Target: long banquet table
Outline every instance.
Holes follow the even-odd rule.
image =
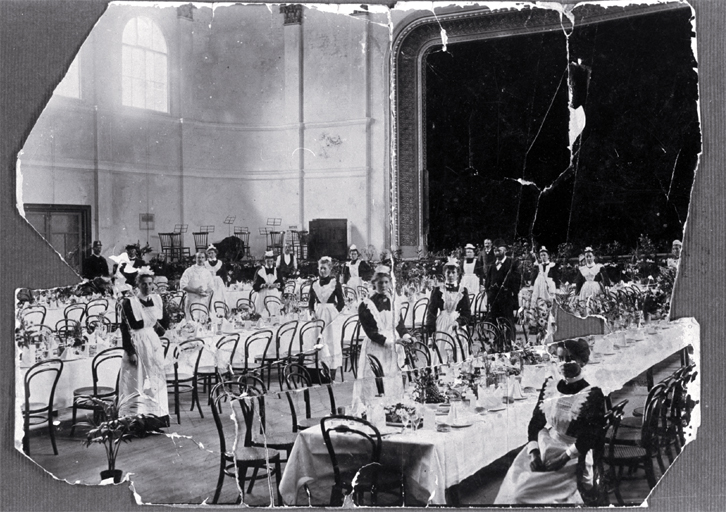
[[[388,433],[383,437],[382,463],[400,467],[406,478],[407,492],[421,503],[446,504],[446,489],[458,484],[482,468],[527,442],[527,427],[537,395],[528,392],[525,399],[505,406],[502,411],[485,413],[481,416],[470,413],[471,427],[454,429],[446,433],[424,430],[404,434]],[[694,319],[683,319],[653,328],[637,341],[625,341],[639,337],[633,331],[594,337],[593,364],[584,367],[585,377],[592,385],[601,387],[606,395],[621,388],[626,383],[668,357],[690,345],[693,349],[693,359],[699,363],[699,328]],[[296,505],[302,484],[306,483],[320,492],[329,494],[333,481],[333,472],[320,428],[316,426],[300,433],[288,460],[279,488],[285,504]],[[552,368],[526,366],[522,379],[541,382]],[[352,442],[347,451],[354,452],[361,446]],[[692,424],[696,428],[699,420],[695,415]],[[693,389],[698,394],[698,381]],[[527,378],[527,372],[534,373]],[[622,348],[612,347],[621,344]]]
[[[61,357],[64,361],[64,366],[57,385],[54,398],[54,409],[59,410],[73,406],[73,391],[79,388],[93,385],[91,366],[93,358],[89,356],[87,351],[77,354],[71,349],[67,349],[66,355]],[[239,334],[240,340],[234,363],[244,366],[244,342],[252,334],[260,330],[270,329],[275,335],[280,326],[264,324],[254,329],[231,330],[227,333],[217,334],[213,332],[203,331],[198,336],[204,343],[200,366],[215,366],[225,369],[230,358],[232,346],[218,351],[215,346],[223,336],[230,334]],[[30,396],[48,396],[52,385],[52,377],[47,373],[34,378]],[[30,363],[16,362],[16,401],[20,404],[24,399],[24,378]],[[111,366],[104,366],[104,371],[99,376],[99,385],[115,387],[117,368],[120,368],[120,360],[116,360]],[[355,312],[343,310],[327,328],[333,329],[337,334],[335,339],[340,340],[340,332],[343,322]],[[180,372],[192,373],[194,361],[183,358],[178,360]],[[264,355],[264,345],[252,345],[249,357],[253,358]],[[172,345],[183,341],[183,337],[178,337],[174,331],[170,330],[166,333]],[[170,348],[167,352],[166,365],[168,372],[172,369],[175,362],[172,358],[174,351]],[[302,350],[311,350],[314,344],[316,336],[308,336]],[[304,321],[300,321],[295,335],[297,340],[298,332]],[[99,351],[111,346],[99,346]]]

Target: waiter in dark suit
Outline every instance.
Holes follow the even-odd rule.
[[[487,276],[489,269],[494,263],[496,259],[492,245],[492,239],[485,239],[482,251],[480,253],[479,257],[483,270],[483,276],[485,280]]]
[[[488,270],[486,280],[486,292],[492,318],[495,322],[500,319],[510,326],[510,340],[513,341],[515,332],[514,312],[518,307],[518,293],[520,288],[521,278],[518,266],[513,258],[506,256],[507,245],[503,240],[499,239],[494,242],[495,261]]]
[[[83,277],[89,280],[92,280],[97,277],[109,277],[110,275],[108,264],[104,256],[101,255],[102,247],[101,241],[93,241],[92,248],[92,252],[90,256],[84,260],[83,267]]]

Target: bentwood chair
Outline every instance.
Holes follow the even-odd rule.
[[[67,342],[69,338],[80,338],[82,331],[80,322],[72,319],[62,319],[57,322],[55,327],[55,331],[59,338]]]
[[[191,393],[191,410],[193,410],[196,403],[201,418],[204,418],[203,413],[198,396],[198,377],[197,373],[204,344],[203,340],[199,339],[191,339],[182,342],[174,346],[172,355],[173,361],[173,371],[166,375],[167,386],[172,392],[174,397],[175,405],[174,409],[178,424],[181,424],[180,413],[180,393]],[[180,361],[183,363],[187,363],[180,373],[179,366]]]
[[[414,303],[412,314],[413,315],[412,322],[412,332],[423,336],[425,333],[425,325],[429,302],[429,298],[425,297],[418,300]]]
[[[358,339],[360,328],[358,315],[352,315],[345,320],[341,330],[341,347],[343,358],[343,371],[340,372],[342,381],[344,381],[344,374],[346,369],[350,367],[352,369],[354,365],[353,359],[357,360],[360,349],[360,340]],[[354,375],[355,378],[355,370]]]
[[[249,298],[239,298],[236,303],[236,308],[238,312],[246,311],[252,314],[256,313],[255,303]]]
[[[229,368],[233,376],[245,375],[258,369],[254,362],[249,360],[248,355],[254,346],[254,353],[264,353],[264,349],[257,349],[263,345],[267,345],[273,337],[273,332],[268,329],[256,331],[249,335],[244,343],[244,348],[240,343],[240,338],[235,342],[230,357],[229,364]]]
[[[591,474],[586,479],[586,459],[587,453],[580,454],[576,471],[576,477],[579,491],[585,505],[590,507],[609,506],[608,491],[608,476],[604,469],[603,458],[607,448],[606,439],[613,439],[623,417],[623,411],[629,400],[623,400],[608,410],[605,415],[603,429],[592,450],[592,465]]]
[[[212,412],[220,443],[219,451],[220,455],[219,475],[212,504],[218,503],[224,483],[226,477],[238,478],[239,488],[244,491],[247,470],[252,467],[255,472],[251,480],[250,488],[254,483],[257,476],[257,470],[266,468],[268,461],[276,466],[276,475],[278,487],[281,478],[280,467],[280,456],[277,450],[251,446],[252,429],[250,428],[254,414],[254,409],[247,406],[243,408],[242,403],[263,393],[252,387],[241,389],[235,387],[233,383],[220,383],[215,386],[210,393]],[[221,413],[223,405],[229,403],[235,418],[234,422],[230,420],[230,415]],[[224,429],[229,431],[234,430],[236,441],[230,443]],[[237,492],[236,503],[240,502],[242,498]],[[278,502],[282,503],[278,489]],[[235,389],[236,394],[228,388]]]
[[[225,302],[221,301],[215,301],[213,307],[215,315],[224,317],[225,318],[229,318],[230,314],[230,311],[228,306]]]
[[[431,344],[433,345],[433,349],[437,356],[440,364],[445,364],[451,362],[455,363],[462,359],[457,356],[457,344],[453,336],[446,332],[440,331],[435,331],[431,338]]]
[[[95,356],[91,364],[93,386],[77,388],[73,391],[72,424],[70,435],[73,436],[76,424],[77,409],[90,410],[94,412],[94,419],[98,419],[97,415],[103,408],[91,399],[101,400],[105,402],[112,402],[118,394],[118,381],[120,370],[120,365],[124,350],[122,347],[112,347],[101,352]],[[99,385],[99,375],[112,375],[115,373],[116,377],[114,387]]]
[[[274,337],[272,330],[267,329],[258,331],[250,335],[245,342],[245,350],[244,355],[245,363],[243,368],[237,367],[232,369],[237,373],[240,373],[245,375],[252,374],[264,381],[264,373],[268,363],[265,359],[267,354],[270,350]],[[262,357],[255,356],[262,353]]]
[[[374,375],[377,389],[379,395],[385,395],[384,382],[383,380],[385,376],[382,365],[379,359],[371,354],[367,354],[368,363],[371,367],[372,371]]]
[[[312,282],[311,281],[307,281],[303,283],[302,283],[300,291],[300,299],[303,303],[304,302],[308,301],[309,299],[310,290],[312,286]]]
[[[342,506],[346,495],[352,493],[354,506],[363,506],[365,494],[370,495],[370,505],[374,506],[378,505],[378,493],[396,493],[398,506],[405,506],[405,486],[403,476],[399,470],[382,466],[380,462],[382,444],[381,435],[377,428],[367,421],[354,416],[332,416],[323,418],[320,422],[323,437],[334,472],[335,482],[331,491],[329,506]],[[355,446],[360,449],[350,450],[350,437],[358,438]]]
[[[318,351],[314,350],[314,346],[320,344],[323,331],[325,328],[325,321],[321,319],[315,319],[307,322],[300,327],[299,332],[299,343],[300,351],[297,355],[298,362],[301,364],[310,363],[310,359],[314,357],[314,367],[318,370]],[[292,362],[290,358],[290,353],[287,358]]]
[[[362,300],[369,297],[369,291],[368,287],[364,286],[357,286],[357,290],[356,288],[358,299]]]
[[[110,319],[104,315],[89,315],[91,316],[86,316],[85,323],[87,333],[92,333],[100,326],[104,326],[109,333],[112,327],[112,323]]]
[[[44,324],[45,319],[46,315],[46,308],[41,305],[36,305],[26,308],[22,313],[21,318],[21,322],[24,328],[27,328],[31,326]]]
[[[298,320],[292,320],[281,325],[278,329],[275,335],[274,344],[268,344],[263,355],[255,358],[255,362],[259,364],[262,369],[262,373],[267,375],[267,386],[269,390],[271,382],[271,376],[273,368],[277,365],[278,375],[280,375],[280,366],[286,360],[281,358],[281,347],[289,346],[292,341],[294,341],[298,325]],[[282,382],[280,378],[280,387],[282,390]]]
[[[652,389],[658,389],[652,395],[646,405],[640,435],[636,437],[630,435],[620,436],[618,428],[614,428],[608,436],[606,449],[602,459],[609,467],[611,481],[616,498],[619,504],[624,505],[625,503],[620,492],[620,482],[622,478],[624,468],[628,467],[632,470],[643,467],[648,486],[651,490],[657,483],[653,461],[655,457],[662,472],[666,471],[660,451],[660,447],[662,443],[662,432],[659,426],[662,408],[664,404],[666,386],[656,386]]]
[[[357,292],[351,287],[343,285],[343,292],[346,302],[356,302],[358,299]]]
[[[293,433],[319,424],[320,418],[311,418],[311,401],[310,390],[313,386],[311,376],[305,367],[296,363],[292,363],[285,366],[283,373],[284,380],[288,391],[286,393],[291,413],[293,417]],[[321,385],[326,388],[328,395],[331,415],[336,414],[336,403],[332,383]],[[297,411],[294,398],[298,398],[302,394],[305,406],[305,417],[301,418]]]
[[[24,436],[23,441],[23,451],[30,456],[30,430],[47,427],[54,453],[58,456],[53,422],[54,410],[54,395],[64,364],[60,359],[50,359],[37,363],[29,368],[24,377],[24,402],[22,407]],[[49,396],[43,396],[43,392],[48,389],[47,380],[51,382]]]
[[[209,318],[209,310],[207,306],[203,304],[199,303],[193,303],[189,308],[191,320],[202,323],[206,322]]]
[[[265,297],[264,302],[265,309],[269,317],[279,315],[282,308],[282,302],[278,297],[274,296]]]
[[[82,322],[85,315],[86,308],[85,305],[79,304],[71,304],[64,309],[64,318],[77,321],[78,323]]]
[[[85,317],[104,314],[108,311],[109,303],[106,299],[99,298],[88,302],[85,307]]]

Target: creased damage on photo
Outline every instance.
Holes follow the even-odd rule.
[[[139,503],[335,506],[641,505],[695,435],[700,422],[700,328],[693,318],[672,318],[671,307],[701,143],[693,11],[686,2],[460,3],[403,2],[391,7],[380,5],[111,3],[86,40],[29,136],[18,160],[18,209],[80,278],[72,287],[16,291],[16,447],[52,475],[71,484],[127,484]]]

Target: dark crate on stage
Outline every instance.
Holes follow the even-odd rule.
[[[347,219],[316,219],[309,222],[308,257],[310,259],[316,260],[323,256],[328,256],[344,261],[347,257]]]

